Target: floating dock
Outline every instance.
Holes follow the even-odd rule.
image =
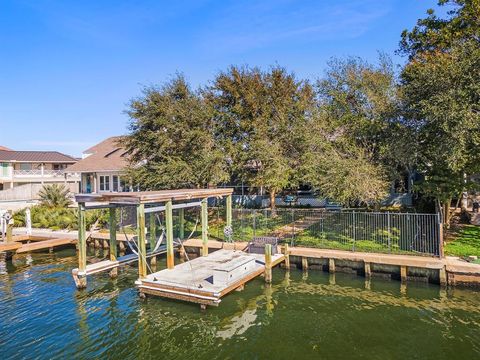
[[[228,250],[222,249],[205,256],[199,257],[187,262],[176,265],[173,269],[167,269],[150,274],[136,282],[138,288],[141,293],[196,303],[204,306],[208,305],[217,306],[221,302],[221,298],[234,290],[243,288],[244,284],[265,272],[265,255],[259,254],[248,254],[239,250]],[[276,254],[271,256],[271,268],[285,260],[284,254]]]

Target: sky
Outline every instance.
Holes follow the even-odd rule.
[[[427,9],[436,7],[436,1],[422,0],[339,0],[295,1],[291,0],[241,1],[211,1],[205,0],[187,1],[57,0],[0,0],[0,144],[16,150],[54,150],[79,157],[82,151],[108,137],[127,133],[128,118],[125,112],[131,99],[139,96],[143,86],[162,84],[178,72],[183,73],[194,87],[205,85],[220,71],[233,64],[266,67],[279,64],[303,78],[316,79],[322,76],[331,57],[359,56],[371,62],[377,61],[379,51],[390,54],[397,65],[406,60],[395,54],[402,30],[411,29],[419,18],[424,17]]]

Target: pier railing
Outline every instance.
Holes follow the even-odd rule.
[[[281,241],[296,246],[302,246],[357,251],[385,253],[410,254],[420,254],[434,256],[442,256],[440,221],[438,214],[429,214],[386,212],[328,211],[324,210],[284,209],[279,209],[274,212],[269,210],[235,209],[233,221],[234,239],[240,241],[250,240],[255,236],[278,236]]]

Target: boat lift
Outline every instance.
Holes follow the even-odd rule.
[[[116,192],[96,194],[77,194],[75,198],[79,208],[78,253],[79,266],[71,271],[77,288],[84,288],[87,284],[87,276],[101,272],[110,271],[111,278],[117,276],[117,267],[138,261],[138,280],[147,278],[147,258],[155,259],[158,255],[167,253],[167,269],[175,268],[174,257],[173,210],[179,210],[180,220],[180,229],[183,230],[184,218],[184,209],[194,207],[200,207],[202,250],[202,256],[208,256],[208,198],[226,198],[226,228],[232,229],[232,188],[214,188],[212,189],[191,189],[133,192],[124,193]],[[87,265],[86,256],[87,243],[85,212],[92,209],[109,209],[109,259],[92,264]],[[117,222],[116,208],[131,206],[136,208],[137,228],[137,254],[134,253],[119,257],[117,253]],[[154,217],[150,215],[150,230],[149,239],[150,251],[147,252],[146,245],[147,241],[146,230],[145,214],[153,214],[160,212],[165,212],[165,230],[166,244],[158,247],[156,242]]]

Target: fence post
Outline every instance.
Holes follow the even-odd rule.
[[[387,233],[388,239],[387,237],[389,253],[391,253],[391,231],[390,216],[390,212],[387,212]]]
[[[438,212],[437,214],[439,231],[438,232],[439,250],[439,257],[442,258],[444,257],[443,238],[443,226],[441,216]]]
[[[295,214],[294,209],[291,209],[292,226],[292,238],[291,243],[295,244]]]
[[[257,236],[256,235],[256,211],[254,208],[252,213],[253,221],[253,237]]]
[[[353,251],[355,251],[356,235],[356,215],[354,210],[353,213],[353,220],[352,218],[353,222]]]

